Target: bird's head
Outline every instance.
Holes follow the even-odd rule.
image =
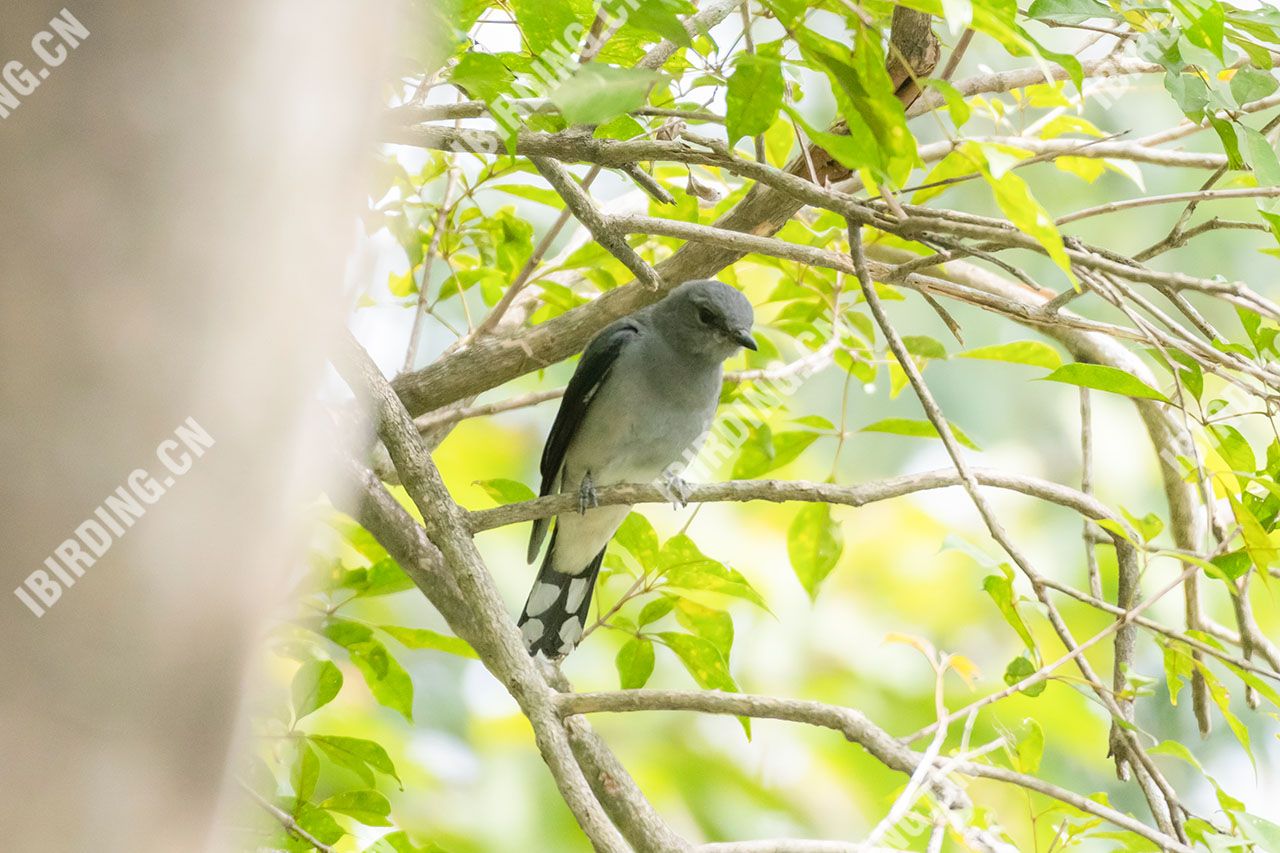
[[[683,351],[723,360],[735,354],[741,346],[756,351],[757,345],[751,334],[754,317],[751,304],[743,294],[734,288],[715,280],[695,280],[684,283],[673,290],[655,308],[664,328],[672,334],[672,343]]]

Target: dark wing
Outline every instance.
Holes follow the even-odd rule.
[[[567,451],[585,416],[591,401],[607,378],[622,350],[640,334],[640,327],[630,318],[624,318],[607,327],[592,340],[584,351],[567,388],[543,451],[540,468],[542,479],[540,496],[554,492]],[[530,563],[535,559],[550,523],[550,518],[535,519],[528,550]]]

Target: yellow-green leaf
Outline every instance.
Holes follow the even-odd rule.
[[[427,629],[385,625],[378,625],[380,629],[408,648],[437,650],[462,657],[474,659],[478,657],[473,648],[464,640]]]
[[[977,348],[960,353],[956,357],[985,360],[995,360],[1044,368],[1052,370],[1062,366],[1061,357],[1053,347],[1043,342],[1026,340]]]
[[[621,689],[638,689],[646,684],[654,669],[655,659],[652,642],[646,637],[635,636],[627,640],[617,654],[615,661],[620,683]]]
[[[318,660],[306,663],[296,672],[292,682],[291,691],[295,719],[300,719],[332,701],[340,691],[343,681],[341,671],[329,660]]]
[[[816,597],[819,586],[836,565],[842,553],[844,540],[840,524],[832,519],[830,505],[823,503],[813,503],[805,506],[797,514],[788,530],[787,549],[793,570],[812,600]]]
[[[1167,403],[1168,399],[1163,394],[1131,374],[1111,366],[1076,363],[1071,363],[1061,367],[1041,379],[1094,389],[1136,398],[1149,399]]]
[[[862,428],[860,432],[886,433],[912,437],[929,438],[941,438],[933,424],[929,421],[900,418],[889,418],[874,423]],[[981,449],[957,425],[949,422],[949,426],[957,441],[963,446],[976,451]]]

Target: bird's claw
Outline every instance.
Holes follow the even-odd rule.
[[[689,499],[692,494],[692,486],[676,474],[665,473],[658,486],[659,490],[665,499],[670,501],[675,509],[687,506]]]
[[[579,514],[585,514],[587,510],[598,507],[598,500],[593,482],[589,474],[583,478],[579,491]]]

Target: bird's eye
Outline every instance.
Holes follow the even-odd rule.
[[[714,319],[714,315],[712,311],[705,307],[700,307],[698,310],[698,316],[700,321],[705,325],[711,325]]]

